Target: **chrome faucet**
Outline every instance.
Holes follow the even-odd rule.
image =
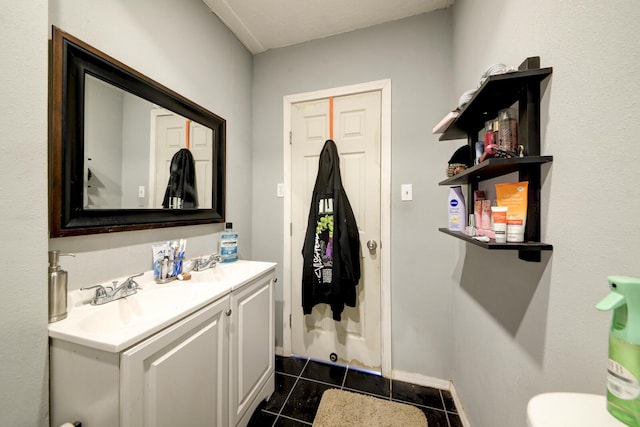
[[[144,274],[143,272],[129,277],[120,284],[116,281],[113,282],[113,286],[106,286],[98,285],[84,288],[80,288],[80,290],[96,289],[95,294],[90,303],[92,305],[100,305],[123,298],[127,296],[135,294],[140,287],[133,279]]]
[[[222,257],[217,254],[213,254],[207,258],[196,258],[193,263],[193,271],[202,271],[216,266],[220,262],[222,261]]]

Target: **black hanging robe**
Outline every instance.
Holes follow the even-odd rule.
[[[339,155],[334,141],[327,139],[320,154],[318,173],[313,192],[303,250],[302,303],[304,314],[310,314],[314,305],[321,303],[330,304],[334,320],[339,321],[345,305],[355,308],[356,302],[356,287],[361,276],[360,261],[360,243],[358,229],[353,212],[341,182]]]
[[[197,208],[198,206],[195,176],[195,166],[192,153],[187,148],[182,148],[176,152],[172,158],[170,166],[170,174],[168,183],[162,204],[163,208],[169,208],[171,204],[171,198],[174,197],[181,199],[183,208]]]

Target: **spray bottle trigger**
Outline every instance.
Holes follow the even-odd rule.
[[[614,309],[626,304],[625,296],[616,292],[610,292],[606,297],[596,304],[595,308],[602,311],[606,311]]]

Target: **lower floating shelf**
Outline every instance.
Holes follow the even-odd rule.
[[[540,242],[501,243],[496,243],[493,239],[488,242],[482,242],[471,237],[461,232],[451,231],[447,228],[439,228],[439,231],[465,241],[489,250],[518,250],[520,258],[527,261],[540,261],[540,251],[553,251],[553,245]]]

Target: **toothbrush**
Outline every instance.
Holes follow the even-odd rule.
[[[186,245],[187,243],[186,239],[180,239],[179,252],[179,257],[180,259],[178,263],[179,264],[178,273],[182,272],[182,265],[186,249]]]
[[[179,267],[180,259],[179,261],[180,255],[180,244],[178,241],[174,241],[174,256],[175,262],[174,260],[173,271],[175,277],[179,274]]]
[[[172,276],[177,276],[181,271],[181,264],[182,264],[181,260],[182,256],[181,254],[181,250],[183,239],[180,239],[180,241],[171,241],[171,258],[173,262],[172,265]]]

